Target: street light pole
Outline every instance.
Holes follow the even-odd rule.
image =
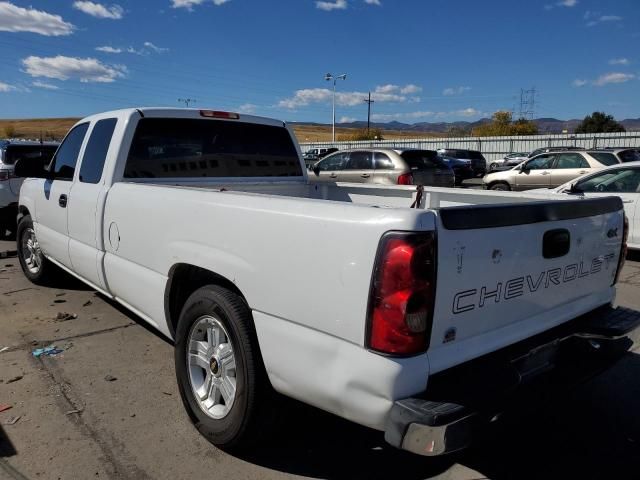
[[[370,132],[370,118],[371,108],[371,104],[375,102],[375,101],[371,99],[371,92],[369,92],[368,97],[368,99],[364,99],[364,100],[368,105],[368,109],[367,128],[367,136],[369,136]]]
[[[335,138],[335,101],[336,85],[337,79],[345,80],[347,76],[346,74],[342,74],[337,76],[333,76],[330,72],[325,75],[325,81],[329,81],[333,80],[333,86],[332,109],[332,143],[335,143],[336,139]]]

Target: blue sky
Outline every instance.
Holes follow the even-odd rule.
[[[331,84],[323,79],[325,73],[348,74],[346,81],[338,80],[337,120],[366,120],[365,93],[373,92],[373,120],[402,122],[475,120],[500,109],[518,110],[520,89],[536,87],[536,117],[577,118],[601,109],[621,119],[640,117],[640,0],[497,0],[493,1],[459,0],[144,0],[107,2],[63,0],[0,0],[0,118],[80,116],[127,106],[179,106],[178,98],[196,98],[195,106],[246,112],[294,121],[331,122]]]

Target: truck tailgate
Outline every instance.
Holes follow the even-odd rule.
[[[615,290],[613,284],[620,254],[623,234],[623,207],[620,198],[610,197],[593,200],[566,200],[492,206],[472,206],[444,208],[439,211],[438,237],[437,288],[429,355],[431,371],[434,373],[511,344],[564,322],[613,300]]]

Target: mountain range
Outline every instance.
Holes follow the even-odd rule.
[[[459,121],[453,122],[422,122],[411,124],[395,121],[383,123],[377,122],[371,122],[371,128],[379,128],[383,130],[410,131],[430,133],[446,133],[453,129],[460,131],[461,130],[470,132],[474,128],[485,123],[491,122],[490,118],[483,118],[474,122]],[[537,125],[540,134],[550,133],[553,134],[561,134],[565,129],[569,133],[573,133],[582,120],[578,119],[565,120],[561,120],[553,118],[539,118],[532,121]],[[634,119],[627,119],[619,121],[627,131],[640,131],[640,118]],[[343,128],[356,128],[354,129],[366,128],[368,122],[364,121],[347,122],[336,125]],[[331,126],[326,124],[307,122],[292,122],[293,124],[302,125],[325,126]]]

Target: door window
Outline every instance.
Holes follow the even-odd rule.
[[[93,129],[86,148],[81,165],[79,177],[79,181],[85,183],[91,183],[95,184],[99,182],[101,178],[108,150],[117,121],[117,118],[99,120],[95,125]]]
[[[549,169],[555,157],[554,155],[544,155],[531,160],[526,163],[526,167],[530,170]]]
[[[556,163],[554,169],[570,169],[587,168],[591,167],[581,154],[574,153],[559,153],[557,157]]]
[[[384,170],[393,170],[394,166],[393,162],[389,157],[389,156],[383,153],[379,152],[375,152],[374,156],[375,164],[375,169]]]
[[[640,191],[640,169],[617,169],[606,171],[590,177],[576,184],[577,190],[585,193],[596,192],[629,193],[635,193]]]
[[[77,162],[80,150],[89,125],[89,123],[84,123],[77,126],[70,131],[57,151],[48,170],[53,174],[53,178],[57,180],[72,180],[74,175]]]
[[[349,159],[345,167],[345,170],[366,170],[373,169],[372,158],[371,152],[364,152],[356,151],[349,154]]]
[[[342,153],[337,153],[337,154],[329,156],[324,159],[317,164],[316,165],[319,171],[328,171],[343,170],[345,166],[346,162],[348,158],[348,154]]]

